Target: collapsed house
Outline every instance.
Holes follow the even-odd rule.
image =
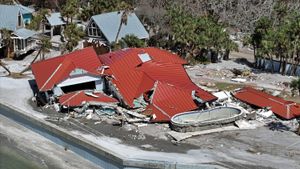
[[[187,74],[183,66],[183,65],[188,63],[176,55],[160,49],[154,48],[132,48],[106,54],[99,56],[99,60],[107,66],[104,72],[109,80],[109,84],[108,86],[124,107],[131,108],[142,108],[146,109],[143,113],[154,116],[153,117],[152,121],[159,122],[165,122],[170,120],[173,115],[183,112],[198,109],[199,105],[216,100],[216,97],[209,93],[203,90],[193,83]]]
[[[82,106],[82,102],[115,103],[118,99],[120,105],[128,109],[138,109],[140,113],[151,115],[153,122],[167,122],[176,114],[197,109],[206,102],[212,102],[218,98],[203,90],[193,83],[187,74],[183,66],[187,62],[176,55],[160,49],[154,48],[138,48],[126,49],[98,56],[92,48],[85,48],[65,55],[32,64],[32,71],[35,77],[39,91],[45,93],[47,101],[54,101],[58,99],[59,105],[70,107]],[[115,100],[108,95],[114,95]]]
[[[110,102],[114,103],[118,101],[104,94],[105,88],[104,82],[104,78],[98,70],[102,65],[97,56],[93,48],[86,48],[81,50],[80,50],[61,56],[34,63],[31,66],[39,91],[39,92],[44,94],[46,102],[55,102],[55,99],[59,99],[59,103],[63,106],[73,107],[77,107],[82,106],[82,102]]]
[[[278,97],[273,96],[264,92],[254,89],[250,87],[246,87],[240,90],[239,90],[234,93],[234,97],[235,97],[240,100],[253,106],[255,106],[261,108],[267,108],[269,109],[275,114],[281,118],[286,119],[291,119],[300,116],[300,104],[294,103],[296,102],[287,101]]]

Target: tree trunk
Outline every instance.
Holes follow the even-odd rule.
[[[283,68],[281,74],[284,75],[285,75],[287,62],[287,58],[285,56],[283,59]]]
[[[255,68],[259,67],[258,64],[260,64],[256,62],[258,62],[256,54],[256,48],[253,44],[253,50],[254,58],[254,62]]]
[[[0,61],[0,66],[4,68],[8,73],[9,77],[11,75],[11,71],[3,64],[1,60]]]
[[[122,23],[123,25],[122,21],[121,21],[119,26],[117,34],[115,40],[115,44],[119,43],[118,42],[118,40],[121,28],[122,28]]]
[[[41,48],[35,57],[32,61],[29,66],[22,70],[19,74],[22,74],[30,69],[31,64],[34,63],[40,54],[41,52]]]
[[[271,73],[274,73],[274,61],[272,56],[270,55],[269,59],[270,57],[271,67]]]
[[[11,58],[10,53],[11,55],[10,43],[7,45],[7,58]]]
[[[226,49],[225,54],[224,52],[223,60],[229,60],[229,58],[230,50]]]
[[[283,60],[282,55],[280,55],[280,59],[279,68],[279,74],[282,70],[282,63],[283,61],[282,62],[282,58]]]

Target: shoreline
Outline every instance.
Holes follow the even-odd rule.
[[[22,168],[30,168],[34,169],[47,168],[54,168],[54,166],[47,165],[42,159],[39,159],[37,155],[32,153],[27,152],[18,147],[16,142],[10,137],[4,134],[0,133],[0,141],[1,139],[0,146],[0,158],[2,162],[0,164],[0,168],[6,168],[6,166],[10,166],[12,162],[10,162],[12,158],[14,160],[14,165],[18,165],[22,166]],[[15,162],[17,160],[17,164]]]
[[[163,161],[152,160],[146,161],[147,160],[130,159],[126,158],[121,155],[111,151],[107,148],[96,145],[85,139],[81,138],[80,139],[68,133],[63,129],[57,128],[59,127],[53,124],[36,117],[30,116],[23,110],[19,109],[12,105],[6,103],[0,102],[0,106],[2,106],[7,109],[14,111],[18,115],[23,118],[28,120],[36,125],[45,129],[49,132],[53,133],[67,140],[71,141],[92,151],[109,159],[116,163],[124,166],[125,167],[150,168],[187,168],[212,167],[216,167],[215,165],[203,164],[184,164],[175,162]]]

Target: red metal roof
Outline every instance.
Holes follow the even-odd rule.
[[[143,62],[138,58],[138,54],[148,53],[152,60],[156,62],[165,63],[186,64],[188,63],[183,59],[179,57],[175,54],[169,52],[165,50],[160,49],[151,47],[146,47],[148,48],[133,48],[125,49],[109,53],[102,55],[98,56],[101,61],[101,62],[107,65],[110,65],[118,61],[125,62],[127,66],[134,67],[135,67]]]
[[[61,105],[73,107],[82,106],[83,101],[88,102],[113,103],[117,103],[119,102],[115,99],[106,95],[103,93],[92,93],[98,97],[96,97],[90,96],[85,94],[85,91],[76,91],[78,92],[73,92],[66,94],[62,95],[59,99],[59,102]]]
[[[51,90],[55,84],[56,84],[67,78],[72,71],[77,68],[83,69],[92,74],[99,74],[97,70],[102,64],[98,58],[96,53],[92,47],[79,50],[75,51],[71,53],[61,56],[41,61],[31,64],[32,71],[35,77],[38,87],[40,91],[44,91]]]
[[[271,109],[274,113],[282,118],[287,119],[292,119],[292,118],[300,116],[300,105],[290,101],[287,101],[278,97],[276,97],[249,87],[245,87],[239,91],[234,94],[235,97],[249,104],[257,106],[262,108],[267,107],[271,107]],[[288,106],[290,110],[290,113],[288,113]]]
[[[153,48],[133,48],[129,49],[122,50],[99,56],[100,61],[110,67],[105,70],[105,74],[109,74],[114,78],[113,82],[116,86],[124,99],[124,100],[128,106],[133,107],[133,100],[152,88],[155,81],[159,81],[171,84],[176,86],[190,91],[195,90],[197,95],[205,102],[215,100],[216,97],[200,88],[192,82],[182,65],[187,62],[176,55],[161,49]],[[147,53],[151,58],[151,60],[143,63],[140,58],[138,54],[144,54]]]
[[[156,85],[150,104],[147,108],[146,110],[147,114],[155,114],[156,118],[152,120],[154,121],[152,122],[163,122],[168,121],[172,118],[171,117],[179,113],[180,113],[197,109],[198,107],[194,101],[192,97],[192,93],[190,90],[186,90],[181,88],[177,88],[177,87],[170,84],[165,83],[161,82],[157,82]]]

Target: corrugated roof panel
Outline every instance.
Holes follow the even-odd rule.
[[[18,29],[12,33],[15,34],[15,35],[24,39],[26,39],[30,37],[32,37],[37,34],[37,32],[24,28],[20,28],[22,29]]]
[[[46,16],[47,19],[50,25],[52,26],[65,25],[65,22],[63,20],[60,12],[55,12],[57,13],[51,13],[50,16]]]
[[[187,62],[183,59],[179,57],[178,56],[178,55],[171,53],[165,50],[152,47],[148,47],[146,48],[132,48],[120,50],[102,55],[99,56],[99,58],[104,64],[109,65],[117,61],[118,60],[125,58],[129,59],[136,58],[138,54],[148,54],[151,58],[153,61],[158,62],[166,63],[183,64],[187,64]],[[128,57],[129,55],[134,56],[132,57]],[[136,65],[135,65],[133,66],[138,66]]]
[[[61,105],[73,107],[81,106],[83,102],[94,102],[113,103],[117,103],[119,102],[115,99],[106,95],[107,94],[101,93],[93,93],[96,97],[90,96],[86,94],[85,95],[85,91],[76,91],[78,92],[74,92],[62,95],[59,99],[59,102]]]
[[[156,117],[153,121],[158,122],[168,121],[172,118],[171,117],[179,113],[180,113],[197,109],[198,107],[193,100],[192,96],[190,95],[192,94],[190,90],[185,90],[172,85],[166,83],[158,82],[153,94],[152,99],[150,104],[154,107],[155,107],[156,112],[154,113]]]
[[[77,68],[83,69],[92,74],[101,74],[97,70],[102,64],[98,58],[96,53],[92,47],[88,48],[81,49],[68,54],[61,56],[41,61],[31,64],[33,74],[34,74],[37,84],[40,90],[43,91],[51,90],[54,85],[67,78],[72,71]]]
[[[249,87],[245,87],[239,91],[234,94],[235,97],[249,104],[257,106],[262,108],[265,107],[271,107],[271,110],[277,115],[285,119],[289,119],[300,116],[300,104],[297,104],[293,102],[288,101],[268,94]],[[290,115],[288,112],[288,107],[290,107]]]
[[[189,89],[190,91],[195,90],[197,91],[197,95],[204,101],[211,101],[217,99],[213,95],[201,89],[192,82],[182,65],[186,63],[184,60],[177,56],[164,50],[153,48],[134,48],[130,49],[122,50],[99,56],[99,59],[105,64],[111,66],[104,73],[112,75],[117,79],[116,85],[117,83],[118,88],[126,90],[126,92],[120,89],[120,91],[128,105],[132,105],[133,98],[138,97],[145,92],[145,89],[151,89],[155,81],[160,81],[175,85],[179,87]],[[143,63],[138,54],[145,54],[146,52],[153,59],[144,63]],[[129,86],[142,84],[142,86],[147,86],[140,89],[136,87],[127,87],[127,83]],[[136,76],[137,72],[143,72],[145,79],[142,78],[142,74],[137,75]],[[127,78],[120,78],[125,77]]]
[[[19,8],[21,13],[24,14],[30,14],[34,12],[35,10],[31,8],[24,6],[20,4],[15,5]]]
[[[104,35],[109,42],[110,43],[114,42],[118,31],[121,20],[122,12],[111,12],[109,13],[105,13],[97,15],[92,16],[92,18],[101,30]],[[136,36],[141,39],[145,39],[149,38],[149,34],[148,33],[141,22],[135,14],[136,13],[132,13],[128,15],[127,23],[126,25],[122,25],[118,39],[119,40],[126,36],[126,35],[130,35],[132,34]]]
[[[20,11],[18,7],[14,5],[4,5],[0,4],[0,29],[7,29],[13,31],[15,31],[17,29],[18,25],[18,16],[20,13]]]

